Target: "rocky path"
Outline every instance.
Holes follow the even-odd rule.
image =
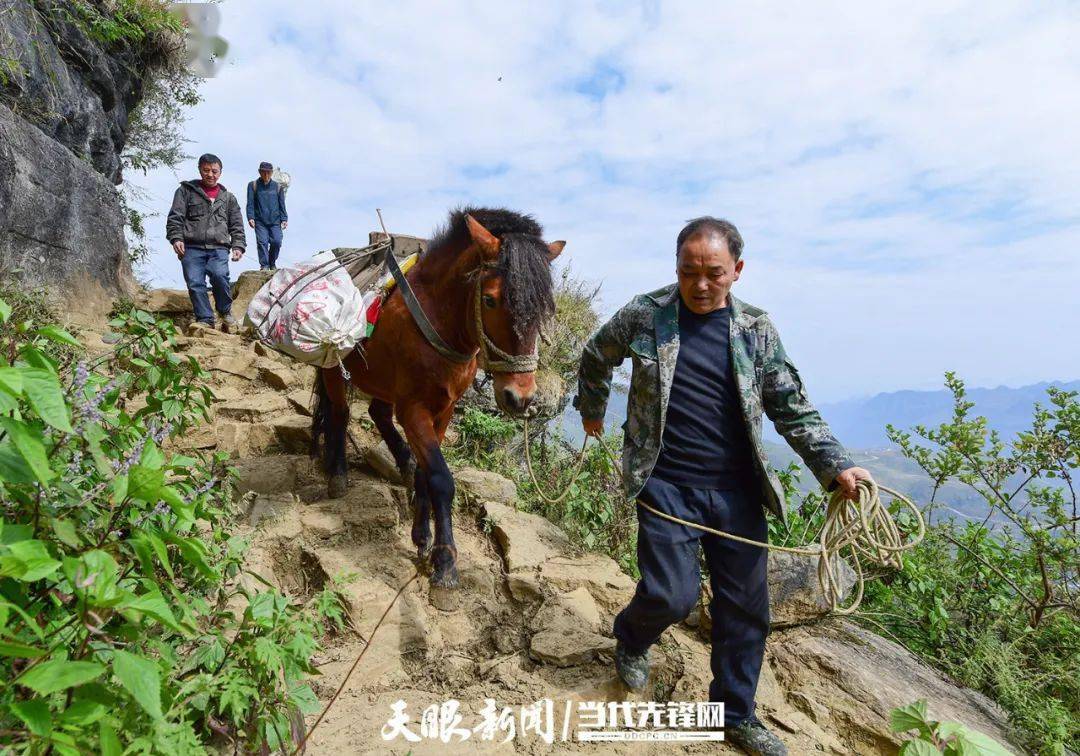
[[[388,616],[351,681],[310,742],[310,754],[523,752],[527,753],[602,752],[607,753],[738,752],[727,744],[603,743],[562,742],[560,729],[566,702],[630,700],[612,670],[611,619],[632,594],[635,583],[606,557],[576,551],[562,532],[545,519],[514,509],[514,484],[488,471],[456,470],[459,494],[454,515],[462,586],[453,592],[430,590],[425,576],[411,584]],[[350,448],[350,488],[345,499],[325,500],[325,477],[304,454],[309,437],[308,403],[312,373],[236,336],[197,330],[182,339],[179,348],[209,369],[217,397],[211,423],[182,443],[187,449],[226,449],[238,460],[244,521],[240,531],[252,539],[249,568],[301,601],[334,579],[346,597],[352,629],[328,639],[315,661],[322,675],[314,685],[320,700],[328,701],[399,587],[415,573],[414,549],[408,535],[408,499],[386,452],[366,425],[363,405],[354,408],[352,431],[362,453]],[[896,754],[899,743],[888,728],[889,709],[925,697],[935,718],[960,721],[1007,743],[1005,717],[985,696],[953,685],[899,646],[844,620],[808,621],[820,609],[812,564],[777,558],[770,565],[773,618],[783,625],[772,632],[758,693],[759,715],[778,731],[793,754]],[[653,651],[654,673],[644,700],[698,702],[706,696],[709,678],[708,644],[702,640],[709,618],[697,612],[688,623],[672,628]],[[464,728],[477,726],[486,698],[512,711],[517,736],[505,744],[479,737],[385,741],[381,735],[396,701],[406,701],[410,731],[418,733],[425,706],[458,700]],[[546,698],[554,702],[553,743],[521,730],[520,707]]]

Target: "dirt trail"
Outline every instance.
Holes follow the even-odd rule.
[[[352,680],[310,741],[310,754],[522,752],[526,753],[738,753],[728,744],[611,743],[591,744],[560,740],[566,702],[631,700],[613,672],[611,620],[633,593],[634,583],[608,558],[576,551],[562,532],[546,520],[514,509],[515,490],[509,480],[481,470],[455,470],[459,494],[454,515],[461,585],[456,591],[431,591],[425,576],[411,584],[391,611]],[[218,398],[210,425],[185,440],[183,447],[230,450],[240,468],[246,520],[240,531],[251,538],[250,568],[299,600],[310,596],[330,579],[342,579],[353,630],[327,639],[315,661],[322,675],[314,684],[321,702],[328,701],[396,591],[416,570],[414,549],[408,534],[408,500],[385,451],[367,423],[363,404],[355,405],[351,430],[361,451],[350,447],[350,487],[345,499],[325,500],[325,477],[303,453],[309,438],[307,402],[313,372],[237,337],[195,330],[178,345],[209,369]],[[986,697],[952,684],[893,643],[838,618],[806,623],[818,600],[809,565],[774,559],[770,567],[773,614],[794,626],[772,631],[758,692],[759,715],[777,731],[793,754],[896,754],[899,742],[888,730],[889,709],[925,696],[935,717],[960,721],[1006,742],[1005,717]],[[654,672],[643,700],[695,702],[705,699],[710,677],[708,647],[698,628],[683,624],[670,629],[652,653]],[[517,737],[502,745],[505,729],[487,742],[477,732],[464,741],[382,739],[395,701],[406,701],[409,730],[419,734],[421,713],[429,705],[458,700],[464,728],[478,725],[486,698],[513,712]],[[554,703],[553,743],[521,730],[520,707],[547,698]],[[694,615],[693,625],[707,625],[707,617]]]

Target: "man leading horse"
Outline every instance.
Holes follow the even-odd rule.
[[[743,240],[733,224],[715,217],[692,219],[676,238],[676,283],[635,297],[598,330],[584,348],[575,403],[587,434],[601,434],[613,369],[629,356],[633,361],[622,462],[625,493],[671,516],[759,541],[767,541],[766,509],[784,521],[784,496],[778,476],[769,466],[761,435],[762,411],[826,488],[840,487],[847,498],[857,498],[856,480],[871,478],[868,472],[854,463],[808,399],[799,376],[766,312],[729,294],[743,269]],[[712,636],[710,701],[724,701],[726,738],[753,754],[787,754],[782,741],[755,716],[755,694],[769,628],[767,551],[679,525],[638,506],[638,563],[641,575],[634,597],[614,621],[617,673],[630,689],[643,690],[649,677],[648,650],[667,627],[685,618],[696,604],[700,589],[699,548],[703,548],[712,586]]]

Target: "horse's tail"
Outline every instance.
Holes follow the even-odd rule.
[[[314,405],[312,412],[311,442],[309,452],[310,456],[317,459],[320,455],[320,439],[325,440],[328,434],[330,418],[330,402],[322,368],[317,368],[315,382],[313,386],[312,393],[314,400]]]

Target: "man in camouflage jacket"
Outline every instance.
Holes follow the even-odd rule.
[[[676,240],[678,282],[635,297],[598,330],[583,349],[575,404],[587,434],[601,434],[614,368],[629,356],[633,363],[622,457],[624,493],[670,515],[759,541],[767,540],[766,509],[784,521],[784,497],[779,477],[769,464],[762,437],[763,412],[827,489],[839,485],[848,498],[856,497],[856,481],[870,474],[855,465],[809,401],[799,376],[766,312],[729,294],[743,267],[741,236],[731,223],[707,216],[691,221]],[[638,563],[642,576],[633,599],[615,620],[616,668],[628,687],[642,689],[648,680],[648,650],[666,627],[685,618],[697,603],[700,585],[698,549],[703,546],[713,588],[711,701],[724,700],[727,738],[752,753],[784,754],[784,744],[754,716],[754,697],[769,624],[766,550],[720,538],[664,520],[639,506]],[[680,353],[680,323],[687,323],[686,339],[699,354]],[[674,393],[680,406],[668,405]]]

